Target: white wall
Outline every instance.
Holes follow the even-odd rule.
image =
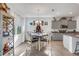
[[[25,23],[23,22],[25,22],[23,17],[19,16],[21,15],[16,14],[15,19],[15,23],[14,21],[15,26],[15,30],[14,41],[14,47],[15,47],[22,43],[22,41],[23,43],[25,39],[24,36],[25,31],[24,33],[25,29]],[[22,30],[21,34],[17,34],[17,27],[20,26],[21,26],[21,30]]]

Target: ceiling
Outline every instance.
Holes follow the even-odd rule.
[[[24,17],[35,17],[33,16],[37,17],[35,16],[44,17],[58,16],[78,16],[79,14],[79,4],[75,3],[8,3],[7,5],[9,6],[11,10],[12,10],[18,14]]]

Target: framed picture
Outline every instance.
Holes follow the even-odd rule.
[[[41,25],[43,26],[44,25],[44,21],[41,21]]]
[[[35,25],[35,21],[33,21],[33,25]]]
[[[45,25],[48,25],[48,22],[45,22]]]
[[[21,26],[18,26],[17,29],[17,34],[21,34]]]

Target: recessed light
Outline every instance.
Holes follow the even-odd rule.
[[[52,12],[54,12],[54,9],[52,9]]]

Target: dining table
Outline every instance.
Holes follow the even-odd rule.
[[[46,35],[48,34],[44,32],[31,32],[31,34],[30,32],[31,36],[35,36],[38,37],[38,49],[40,52],[41,46],[41,37],[45,36]]]

